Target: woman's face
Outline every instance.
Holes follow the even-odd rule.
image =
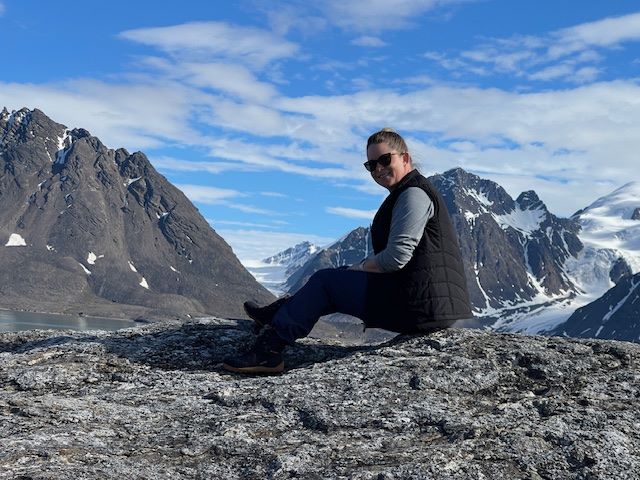
[[[390,164],[385,167],[379,161],[371,172],[373,179],[380,185],[390,190],[408,173],[413,169],[410,160],[409,152],[399,152],[394,150],[385,142],[377,144],[371,144],[367,150],[367,160],[376,160],[386,153],[393,153]]]

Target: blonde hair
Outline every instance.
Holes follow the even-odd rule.
[[[393,150],[397,150],[399,154],[408,152],[408,148],[404,139],[396,132],[390,128],[386,127],[372,134],[367,141],[367,148],[373,144],[387,143]]]

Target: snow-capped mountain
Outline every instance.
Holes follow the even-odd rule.
[[[477,315],[495,328],[514,329],[521,316],[540,306],[574,295],[577,289],[562,267],[568,258],[575,257],[582,247],[578,237],[579,225],[571,219],[561,219],[550,213],[544,204],[533,191],[524,192],[515,200],[498,184],[457,168],[431,177],[430,180],[443,196],[458,234],[472,303]]]
[[[286,267],[285,273],[289,275],[306,263],[319,249],[319,247],[307,241],[305,241],[283,251],[262,260],[262,263],[266,265],[282,266]]]
[[[600,296],[617,282],[624,275],[640,271],[640,222],[639,218],[640,204],[640,182],[630,182],[610,194],[600,198],[589,206],[573,215],[573,219],[581,225],[580,238],[585,247],[576,262],[570,262],[567,268],[583,292],[592,296]]]
[[[477,315],[483,318],[485,324],[490,325],[500,321],[502,327],[507,328],[523,311],[575,294],[577,290],[564,271],[563,265],[566,260],[575,256],[581,250],[581,244],[576,234],[579,229],[577,222],[569,219],[560,219],[551,214],[534,192],[525,192],[514,201],[504,189],[494,182],[478,177],[459,168],[429,178],[442,194],[458,234],[466,270],[471,300]],[[355,263],[367,255],[367,229],[360,227],[330,247],[321,251],[288,279],[285,285],[290,293],[301,287],[311,274],[319,269]]]
[[[640,183],[631,183],[600,199],[568,219],[553,215],[534,191],[523,192],[515,200],[498,184],[458,168],[429,178],[442,194],[459,237],[472,303],[480,324],[498,330],[536,333],[550,332],[568,319],[576,309],[595,300],[615,285],[616,281],[640,270],[640,221],[633,218],[640,218]],[[313,272],[321,268],[333,267],[356,262],[367,255],[366,229],[359,227],[326,250],[321,250],[304,265],[290,276],[285,285],[289,293],[298,290]]]
[[[640,273],[623,277],[619,282],[601,297],[585,306],[577,309],[568,320],[549,333],[574,337],[601,338],[640,342]]]
[[[36,310],[54,312],[79,311],[110,316],[123,312],[145,315],[177,316],[211,314],[235,316],[242,314],[242,298],[248,295],[268,302],[272,297],[242,266],[227,243],[215,232],[188,199],[155,170],[143,153],[109,149],[84,129],[69,129],[51,120],[42,111],[24,109],[11,113],[4,109],[0,114],[0,269],[0,304],[3,308]]]
[[[310,258],[314,256],[319,249],[319,247],[310,242],[305,241],[259,261],[245,261],[244,265],[255,278],[274,295],[279,296],[287,293],[285,285],[287,279],[305,264]]]
[[[335,268],[356,263],[367,256],[367,243],[368,229],[359,227],[329,246],[320,250],[299,268],[296,269],[288,276],[283,289],[289,293],[294,293],[302,287],[313,273],[321,269],[328,268]]]

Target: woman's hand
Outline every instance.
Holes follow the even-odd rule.
[[[358,271],[362,271],[372,273],[382,273],[378,266],[374,258],[367,258],[356,264],[349,266],[347,270]]]

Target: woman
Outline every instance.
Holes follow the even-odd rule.
[[[456,236],[442,196],[414,167],[407,145],[400,135],[388,128],[370,135],[367,144],[367,161],[364,165],[375,181],[390,192],[374,217],[370,234],[373,254],[359,263],[346,268],[320,270],[294,295],[264,307],[259,307],[251,302],[245,303],[245,309],[261,331],[253,347],[242,355],[226,360],[223,366],[227,370],[244,373],[277,373],[284,369],[282,354],[284,347],[307,335],[321,316],[338,312],[358,317],[369,327],[381,328],[400,333],[426,332],[450,326],[455,320],[472,317],[461,256]]]

